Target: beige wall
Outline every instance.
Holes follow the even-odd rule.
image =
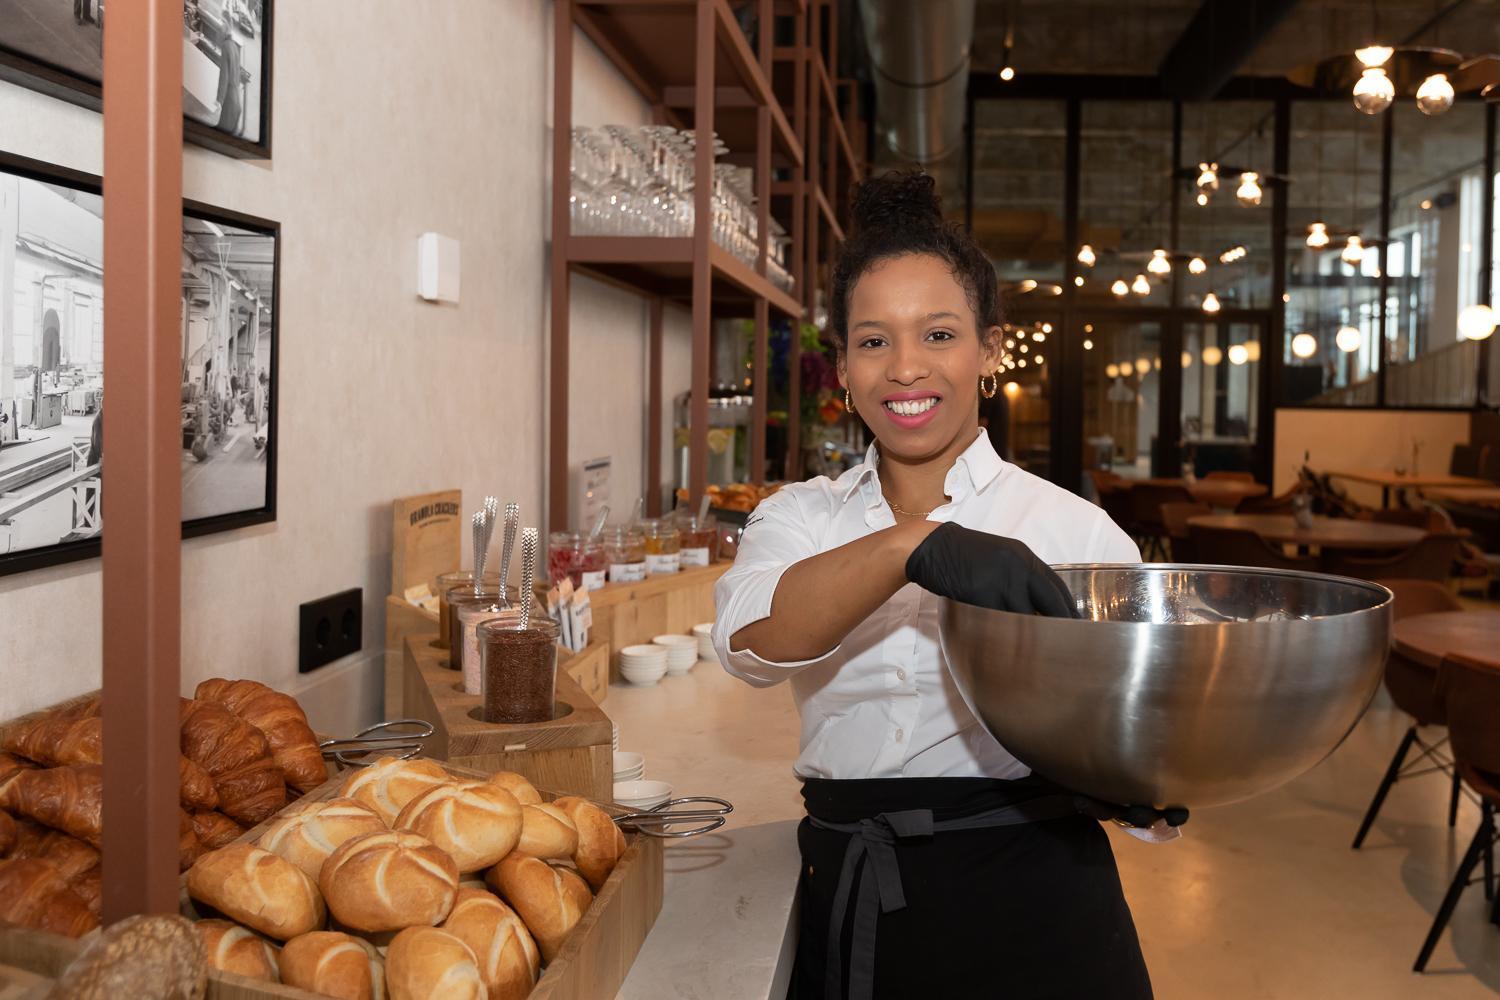
[[[317,725],[340,732],[379,714],[384,595],[389,587],[389,502],[397,496],[457,485],[469,499],[490,491],[521,502],[525,521],[536,524],[543,505],[545,321],[551,6],[543,0],[463,0],[423,6],[420,18],[404,0],[281,4],[276,24],[274,161],[245,163],[190,147],[184,155],[185,196],[281,221],[279,516],[275,524],[188,541],[183,554],[183,688],[211,675],[255,677],[302,696]],[[101,640],[98,560],[0,578],[0,719],[98,685]],[[575,398],[598,402],[573,424],[573,455],[613,454],[625,484],[639,491],[644,419],[639,398],[621,388],[644,381],[644,314],[637,299],[580,281]],[[99,115],[0,82],[0,149],[95,173],[101,169]],[[301,679],[296,672],[296,605],[353,585],[365,588],[365,653]],[[415,298],[414,241],[424,231],[439,231],[462,241],[463,299],[457,307],[434,307]],[[581,44],[579,102],[600,120],[630,108],[628,87]]]
[[[1412,470],[1413,443],[1420,445],[1418,472],[1447,472],[1453,444],[1469,440],[1470,415],[1466,412],[1398,410],[1279,409],[1276,414],[1274,489],[1278,494],[1290,487],[1307,453],[1309,464],[1316,470],[1361,468],[1391,470],[1400,465]],[[1378,505],[1381,498],[1379,487],[1337,483],[1348,489],[1352,498],[1369,505]]]

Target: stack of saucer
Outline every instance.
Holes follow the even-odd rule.
[[[634,811],[640,811],[653,808],[665,802],[671,797],[672,787],[668,782],[638,779],[614,783],[613,796],[616,804]]]
[[[698,655],[701,660],[713,662],[718,658],[712,640],[712,621],[693,626],[692,633],[697,639],[698,645]]]
[[[620,752],[616,751],[613,755],[613,782],[618,783],[637,780],[642,778],[644,769],[644,759],[641,754],[630,752]]]
[[[698,657],[698,642],[694,637],[685,635],[666,634],[653,637],[653,643],[666,651],[666,673],[675,676],[685,674],[696,664]]]
[[[656,684],[667,671],[668,661],[668,649],[655,643],[627,646],[620,651],[620,673],[632,685],[647,686]]]

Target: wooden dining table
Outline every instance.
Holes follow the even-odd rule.
[[[1407,548],[1423,538],[1426,532],[1420,528],[1372,521],[1314,516],[1310,528],[1299,527],[1292,515],[1268,514],[1214,514],[1190,518],[1187,524],[1211,528],[1251,530],[1269,543],[1319,549],[1396,550]]]
[[[1460,610],[1413,615],[1395,622],[1392,629],[1392,646],[1395,651],[1418,663],[1437,669],[1444,658],[1454,653],[1492,661],[1500,656],[1500,610]]]
[[[1487,487],[1495,485],[1483,479],[1445,474],[1431,474],[1425,475],[1407,472],[1398,473],[1394,470],[1350,468],[1346,469],[1330,469],[1323,471],[1327,477],[1382,487],[1382,506],[1389,508],[1393,490],[1398,493],[1407,489],[1452,488],[1457,487]]]
[[[1482,487],[1451,487],[1422,489],[1422,495],[1430,499],[1482,507],[1500,508],[1500,486],[1490,485]]]
[[[1153,485],[1182,487],[1187,490],[1195,501],[1207,504],[1212,507],[1232,509],[1245,499],[1254,498],[1266,495],[1270,491],[1266,485],[1251,481],[1234,479],[1200,478],[1189,480],[1182,478],[1152,478],[1139,481]]]

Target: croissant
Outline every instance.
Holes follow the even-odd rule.
[[[271,756],[269,747],[263,734],[251,724],[244,722],[223,706],[210,702],[184,699],[180,714],[180,744],[182,753],[217,780],[221,775],[238,769],[257,760]]]
[[[0,857],[8,856],[15,848],[19,835],[17,823],[8,813],[0,812]]]
[[[246,828],[219,811],[201,811],[193,814],[192,822],[199,839],[207,850],[215,850],[231,843],[244,833]]]
[[[268,818],[286,805],[286,788],[281,770],[272,758],[265,757],[215,778],[220,801],[219,810],[242,825],[253,826]]]
[[[85,904],[91,914],[97,918],[101,911],[102,885],[102,866],[97,865],[68,880],[68,886]]]
[[[0,861],[0,920],[77,938],[98,926],[98,920],[89,910],[84,900],[73,891],[57,868],[45,861],[33,858]]]
[[[46,766],[103,763],[103,720],[99,715],[74,720],[61,714],[48,713],[8,731],[0,742],[4,749]],[[217,797],[211,776],[186,757],[180,757],[180,800],[185,807],[196,809],[211,809],[217,805]]]
[[[100,851],[81,840],[25,818],[16,819],[17,843],[11,854],[12,858],[39,858],[53,864],[66,878],[71,879],[100,865]]]
[[[0,790],[0,808],[32,818],[46,825],[70,834],[96,847],[100,845],[102,830],[102,768],[98,765],[71,765],[19,773]]]
[[[328,774],[316,737],[296,699],[253,680],[230,680],[216,678],[203,681],[195,690],[195,698],[221,704],[240,718],[252,724],[264,734],[278,765],[282,768],[287,784],[303,792],[311,791],[328,779]]]
[[[0,801],[3,801],[6,787],[20,773],[34,769],[35,765],[28,761],[8,752],[0,752]]]

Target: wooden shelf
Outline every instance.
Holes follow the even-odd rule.
[[[688,237],[624,237],[592,236],[569,238],[567,247],[568,259],[571,265],[612,283],[678,301],[691,301],[693,239]],[[773,307],[794,318],[802,315],[801,305],[794,297],[772,285],[770,281],[717,244],[711,244],[710,265],[714,280],[713,299],[716,306],[745,304],[759,298],[767,300]]]
[[[814,185],[814,197],[826,224],[837,239],[842,243],[845,239],[845,232],[838,220],[835,212],[825,193],[820,185]]]

